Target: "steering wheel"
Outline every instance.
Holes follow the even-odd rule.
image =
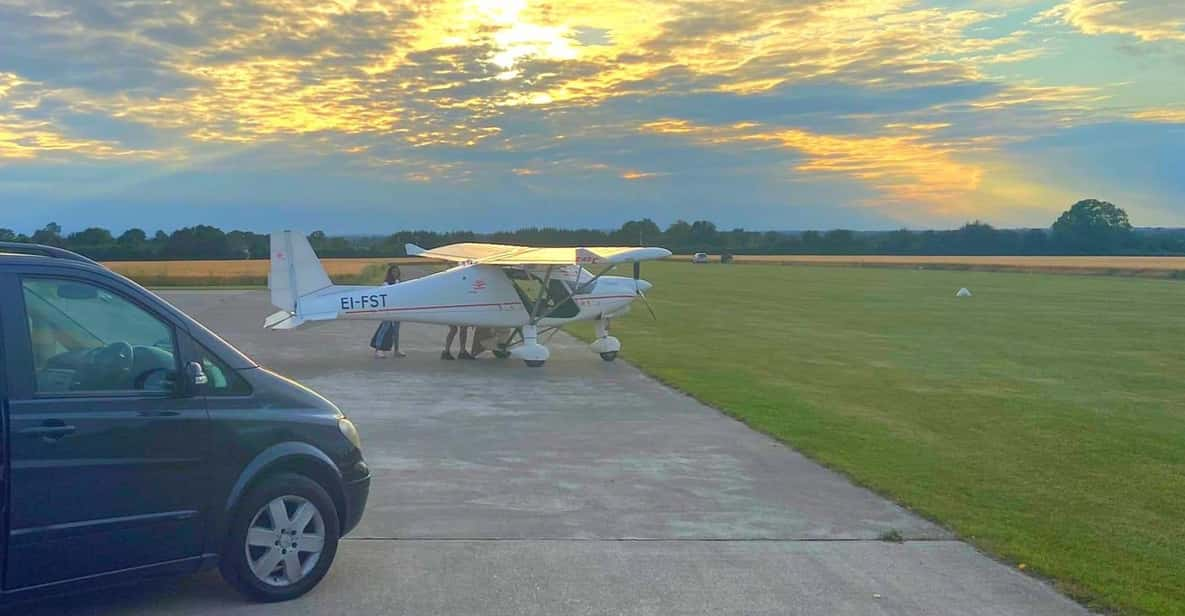
[[[104,388],[121,388],[127,383],[133,367],[134,353],[132,346],[125,342],[115,342],[95,351],[91,359],[93,370],[92,385],[98,385]]]
[[[173,388],[169,380],[172,370],[169,368],[152,368],[136,377],[132,387],[137,390],[165,391]]]

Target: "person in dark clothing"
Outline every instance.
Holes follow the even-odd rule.
[[[451,352],[451,348],[454,340],[459,332],[460,336],[459,354],[455,357],[464,360],[470,360],[475,358],[467,350],[469,326],[462,326],[450,325],[447,334],[445,348],[440,357],[445,360],[453,360],[455,359]]]
[[[382,321],[378,327],[371,339],[370,346],[374,349],[376,358],[385,358],[389,354],[394,357],[403,357],[407,355],[399,350],[400,321]],[[392,285],[401,281],[401,273],[398,265],[391,265],[388,269],[385,279],[386,285]]]

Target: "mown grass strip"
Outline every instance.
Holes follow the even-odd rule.
[[[1053,579],[1061,590],[1093,606],[1147,614],[1185,614],[1185,390],[1179,383],[1185,368],[1185,284],[1171,280],[829,267],[736,267],[664,263],[645,266],[643,276],[657,285],[649,295],[660,317],[657,323],[639,308],[614,327],[624,346],[623,356],[656,377],[789,444],[822,463],[952,529],[962,537],[1004,560]],[[970,287],[973,298],[953,297],[959,287]],[[576,334],[588,338],[591,327],[575,327]]]

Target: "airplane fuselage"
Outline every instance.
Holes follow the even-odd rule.
[[[334,287],[300,298],[297,314],[310,319],[389,320],[424,323],[492,327],[520,327],[531,324],[550,328],[574,321],[610,318],[624,313],[637,296],[636,289],[647,290],[650,283],[625,277],[603,276],[590,285],[591,274],[584,272],[583,284],[557,276],[548,280],[551,285],[565,285],[566,293],[555,293],[561,301],[543,303],[536,309],[535,296],[520,292],[504,268],[475,264],[460,266],[424,277],[395,284],[371,287]]]

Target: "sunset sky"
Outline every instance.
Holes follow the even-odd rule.
[[[166,228],[202,223],[264,231],[282,227],[345,233],[388,232],[403,228],[490,230],[534,225],[615,227],[628,218],[711,219],[721,226],[765,229],[951,227],[976,218],[1001,226],[1044,226],[1079,198],[1096,197],[1124,206],[1138,226],[1185,226],[1185,0],[720,0],[430,1],[0,0],[0,226],[28,232],[54,219],[69,231],[88,226]]]

